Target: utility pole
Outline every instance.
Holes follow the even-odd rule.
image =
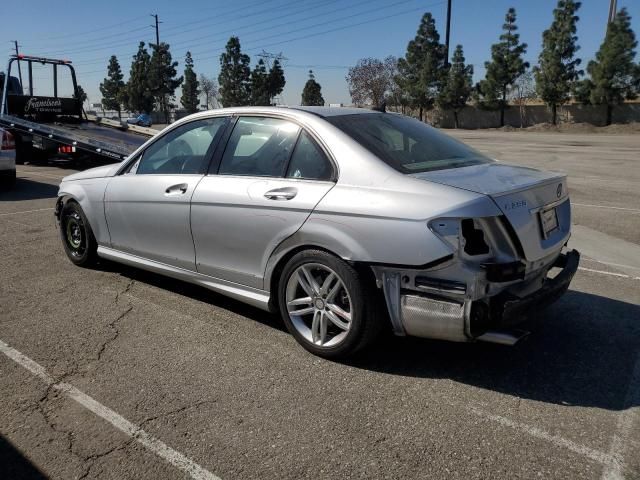
[[[617,11],[617,0],[610,0],[610,6],[609,10],[608,23],[612,23],[614,21]]]
[[[450,35],[451,11],[451,6],[452,0],[447,0],[447,16],[446,25],[445,48],[445,65],[448,66],[449,64],[449,57]]]
[[[159,35],[159,24],[164,22],[159,21],[158,14],[151,14],[151,16],[155,18],[155,25],[151,25],[152,28],[155,28],[156,41],[156,45],[158,45],[160,44]]]
[[[17,62],[18,68],[18,72],[20,84],[22,87],[22,82],[21,67],[19,59]],[[19,54],[19,47],[18,42],[17,40],[13,40],[14,45],[15,49],[16,56],[20,55]]]

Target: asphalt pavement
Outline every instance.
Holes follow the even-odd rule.
[[[93,271],[74,267],[64,255],[53,215],[53,203],[61,177],[74,171],[58,166],[19,166],[16,189],[0,193],[0,479],[37,478],[165,479],[186,478],[258,479],[341,478],[544,478],[631,479],[640,477],[640,158],[640,137],[623,135],[582,135],[473,131],[448,132],[502,161],[568,172],[575,227],[570,244],[584,252],[580,268],[567,294],[549,309],[538,312],[528,327],[533,334],[513,348],[489,344],[458,344],[388,336],[366,356],[343,364],[313,357],[296,344],[279,318],[194,286],[108,262]]]

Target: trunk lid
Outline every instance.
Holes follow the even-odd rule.
[[[525,258],[530,261],[540,260],[561,246],[569,237],[571,218],[566,175],[561,173],[542,171],[526,167],[515,166],[498,163],[491,163],[466,167],[415,174],[417,178],[483,194],[490,196],[511,224],[523,248]]]

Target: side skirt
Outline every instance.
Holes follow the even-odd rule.
[[[269,293],[265,291],[245,286],[235,283],[212,277],[188,270],[172,266],[103,246],[98,246],[97,252],[100,257],[120,263],[139,268],[201,286],[221,294],[251,305],[264,310],[269,311]]]

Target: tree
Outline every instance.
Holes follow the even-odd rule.
[[[185,59],[184,82],[182,89],[181,103],[188,113],[194,113],[198,111],[200,90],[199,89],[199,83],[196,74],[193,69],[194,63],[190,52],[187,51]]]
[[[306,83],[304,87],[302,92],[301,105],[306,106],[324,106],[325,102],[321,92],[321,88],[320,84],[316,81],[312,70],[309,70],[309,78]]]
[[[575,14],[582,4],[573,0],[559,0],[557,6],[553,11],[554,19],[549,29],[543,31],[543,39],[542,50],[539,56],[539,65],[534,67],[534,71],[537,90],[539,95],[551,110],[553,124],[557,124],[557,107],[564,104],[570,100],[570,94],[574,90],[576,82],[583,72],[577,68],[582,61],[574,56],[579,49],[577,45],[576,26],[579,17]]]
[[[251,73],[251,105],[264,106],[270,105],[269,78],[264,61],[260,59]]]
[[[411,106],[419,109],[419,118],[423,120],[423,111],[432,109],[445,77],[447,69],[446,62],[445,46],[440,43],[440,37],[435,25],[435,21],[431,13],[427,12],[423,16],[416,35],[408,44],[405,58],[401,58],[398,62],[399,75],[397,77],[400,87],[409,98]]]
[[[81,106],[85,102],[87,101],[88,97],[86,93],[83,88],[79,85],[76,85],[76,90],[74,94],[74,98],[80,100]]]
[[[458,117],[458,112],[465,107],[471,95],[473,88],[472,84],[473,66],[465,64],[465,59],[462,45],[457,45],[452,58],[452,62],[450,67],[443,87],[436,101],[443,110],[452,110],[454,115],[454,125],[456,129],[459,126]]]
[[[126,87],[127,102],[126,103],[129,110],[140,113],[151,113],[153,109],[154,99],[150,89],[149,80],[149,74],[151,58],[146,48],[144,42],[140,42],[137,53],[133,57],[133,61],[131,65],[129,77]]]
[[[526,122],[526,105],[532,100],[536,99],[536,84],[534,78],[534,76],[531,71],[527,71],[518,78],[510,88],[509,94],[509,99],[519,107],[520,119],[520,127],[522,128]]]
[[[521,58],[527,51],[527,43],[519,43],[519,34],[515,33],[517,29],[516,23],[516,12],[514,8],[509,8],[502,28],[504,32],[499,37],[500,41],[491,47],[492,61],[485,62],[486,76],[478,85],[479,102],[481,106],[486,108],[500,110],[500,126],[504,126],[504,113],[507,106],[507,95],[509,87],[524,73],[530,65]]]
[[[352,98],[353,103],[357,105],[367,105],[380,106],[384,102],[386,94],[390,87],[392,79],[383,61],[378,59],[369,57],[360,59],[355,66],[350,68],[346,77],[349,87],[349,92]]]
[[[199,80],[200,86],[200,93],[205,96],[205,104],[208,109],[215,108],[217,102],[218,90],[217,85],[215,80],[204,75],[205,74],[200,74]]]
[[[251,99],[250,93],[251,89],[250,80],[250,59],[248,55],[242,53],[240,43],[238,37],[232,36],[227,43],[225,51],[220,57],[220,63],[221,69],[218,79],[220,96],[222,104],[226,107],[248,105]]]
[[[273,64],[269,72],[268,79],[268,84],[269,104],[273,104],[273,99],[282,93],[286,82],[283,70],[278,59],[275,59]]]
[[[171,100],[174,98],[176,89],[183,82],[183,77],[176,78],[178,62],[172,61],[169,44],[162,42],[158,44],[151,45],[153,51],[151,57],[149,73],[149,85],[155,101],[155,103],[164,114],[166,123],[169,123],[169,109]]]
[[[121,119],[121,111],[124,98],[125,84],[123,80],[123,75],[118,61],[116,55],[111,55],[108,66],[107,76],[99,86],[102,96],[102,103],[103,109],[114,110],[118,112],[118,118]]]
[[[607,111],[606,124],[611,125],[613,106],[623,103],[625,99],[630,100],[636,98],[638,91],[639,75],[640,67],[634,64],[636,41],[634,32],[631,28],[631,18],[624,7],[616,15],[614,21],[609,24],[604,41],[596,54],[596,59],[589,62],[587,69],[590,79],[582,84],[581,88],[586,89],[581,93],[585,98],[588,91],[589,102],[596,105],[606,105]]]

